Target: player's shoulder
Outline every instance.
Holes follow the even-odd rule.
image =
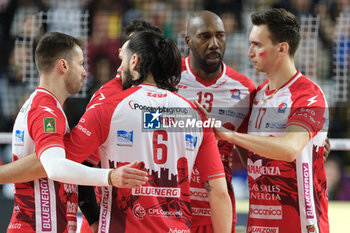
[[[103,85],[100,89],[96,91],[90,100],[87,107],[91,106],[92,105],[106,100],[122,91],[122,83],[121,79],[117,73],[117,76]]]
[[[44,108],[45,107],[49,108],[56,109],[58,108],[59,102],[57,98],[50,92],[47,90],[41,88],[37,88],[33,94],[32,95],[32,99],[31,108],[35,108],[40,107]]]
[[[241,73],[237,72],[237,71],[230,67],[225,64],[224,65],[226,70],[225,75],[231,79],[237,81],[249,89],[255,89],[255,85],[254,82],[245,75]]]
[[[307,103],[307,106],[322,106],[326,105],[326,97],[323,92],[321,88],[313,81],[301,74],[300,75],[300,76],[289,88],[290,91],[293,99],[300,104],[304,104]]]
[[[133,86],[135,87],[131,87],[125,90],[121,90],[117,91],[114,94],[107,97],[102,101],[90,101],[86,111],[88,111],[92,109],[96,109],[99,111],[105,111],[109,109],[114,109],[123,101],[129,96],[140,90],[141,87],[139,86]]]
[[[37,119],[47,117],[51,117],[66,120],[65,115],[61,106],[57,98],[51,93],[47,90],[41,88],[37,88],[33,93],[31,97],[32,99],[30,104],[30,108],[28,108],[28,119]]]
[[[315,95],[319,95],[324,96],[324,94],[321,88],[313,81],[302,74],[300,72],[300,77],[290,86],[290,90],[294,93],[293,94],[305,95],[309,95],[311,96]]]

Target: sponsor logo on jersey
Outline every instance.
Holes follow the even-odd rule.
[[[41,178],[43,179],[39,179],[40,200],[41,216],[41,224],[42,230],[43,232],[52,230],[52,224],[51,207],[50,192],[48,180],[47,178]]]
[[[10,223],[8,227],[8,229],[15,229],[20,230],[22,228],[22,224],[20,223]]]
[[[254,226],[248,226],[248,231],[246,232],[251,233],[279,233],[279,228],[277,227],[270,227]]]
[[[43,110],[44,111],[48,112],[53,115],[57,117],[55,113],[54,114],[54,110],[48,107],[44,106],[40,106]]]
[[[99,226],[100,232],[105,233],[106,233],[108,229],[107,230],[108,219],[107,214],[108,216],[108,209],[109,205],[108,203],[110,196],[110,192],[109,187],[105,187],[107,186],[103,187],[102,197],[101,202],[101,206],[100,210],[101,212],[100,222]]]
[[[254,180],[258,178],[262,175],[266,175],[279,176],[281,173],[279,167],[269,166],[262,166],[262,160],[260,159],[254,162],[252,162],[252,160],[248,158],[247,169],[248,171],[248,175],[254,179]]]
[[[195,200],[208,202],[209,200],[208,195],[208,191],[207,193],[206,189],[202,188],[196,188],[190,187],[190,196],[191,200]]]
[[[162,107],[160,106],[157,107],[144,105],[136,103],[135,100],[130,100],[128,103],[130,108],[133,110],[139,110],[149,112],[155,112],[171,114],[179,114],[179,113],[183,114],[187,114],[188,112],[188,108],[181,107],[177,107],[171,108],[163,106]]]
[[[178,88],[181,89],[185,89],[189,88],[185,85],[180,84],[176,87]]]
[[[285,113],[286,110],[288,105],[286,105],[288,104],[284,102],[282,103],[278,106],[278,113]]]
[[[250,218],[261,219],[282,219],[282,206],[277,206],[259,205],[255,205],[251,204],[249,208],[249,216]]]
[[[161,208],[148,208],[146,209],[142,207],[138,202],[137,204],[133,206],[132,211],[133,214],[137,219],[142,220],[143,220],[144,216],[149,215],[147,216],[154,217],[158,217],[165,216],[171,218],[178,218],[182,216],[183,214],[181,210],[164,210]]]
[[[317,102],[316,98],[319,96],[317,95],[313,97],[312,97],[307,100],[309,103],[306,105],[309,106]]]
[[[246,116],[247,115],[241,112],[237,112],[232,110],[226,109],[219,109],[218,112],[219,115],[224,115],[232,117],[235,117],[239,119],[244,119]]]
[[[196,147],[197,143],[197,139],[198,137],[193,136],[189,134],[186,134],[185,137],[185,149],[188,150],[193,151]]]
[[[18,146],[24,145],[24,131],[18,130],[16,130],[15,133],[15,145]]]
[[[77,230],[77,222],[73,221],[68,221],[67,226],[68,233],[75,233]]]
[[[172,218],[178,218],[182,216],[183,214],[181,210],[177,210],[173,211],[169,210],[167,211],[160,208],[149,208],[151,209],[147,209],[146,213],[152,217],[159,216],[166,216]]]
[[[44,118],[44,132],[47,133],[55,133],[56,131],[56,122],[55,118]]]
[[[241,96],[241,91],[238,89],[232,89],[234,90],[230,90],[231,96],[231,98],[237,99],[241,99],[240,94]]]
[[[117,145],[120,146],[133,146],[133,131],[118,130],[117,133]]]
[[[280,192],[281,190],[279,186],[280,185],[271,185],[267,184],[267,185],[262,184],[258,185],[257,183],[251,183],[253,184],[249,184],[249,194],[250,200],[270,201],[271,200],[281,200]]]
[[[78,203],[69,201],[67,201],[67,215],[73,215],[73,216],[77,214],[78,210]]]
[[[192,207],[192,213],[193,215],[202,216],[211,216],[211,210],[208,208],[200,208]]]
[[[317,233],[317,231],[315,225],[308,225],[306,226],[307,232],[308,233]]]
[[[147,92],[147,97],[160,98],[162,98],[167,97],[167,93],[159,93]]]
[[[309,167],[308,163],[302,163],[303,179],[304,197],[305,204],[306,218],[309,219],[313,219],[314,217],[313,202],[310,188],[313,187],[310,183],[311,181],[310,176],[312,173],[310,175]]]
[[[161,113],[160,115],[159,111],[155,111],[157,112],[144,112],[143,115],[143,128],[146,129],[160,129],[161,127]]]
[[[138,203],[137,204],[133,206],[132,211],[133,215],[139,220],[143,220],[143,218],[146,214],[146,212],[144,208]]]
[[[169,228],[169,229],[168,233],[189,233],[192,232],[188,229],[183,229],[173,228]]]
[[[179,198],[180,196],[180,188],[173,188],[157,187],[147,186],[143,186],[139,188],[132,189],[132,195],[137,196],[147,196],[162,197]]]
[[[284,129],[286,128],[286,124],[284,123],[272,123],[266,122],[265,127],[265,128],[276,129]]]

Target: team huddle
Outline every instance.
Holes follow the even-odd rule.
[[[266,73],[267,80],[257,87],[249,78],[222,63],[226,45],[224,23],[217,15],[209,11],[198,12],[188,19],[185,39],[190,55],[183,59],[175,43],[164,36],[159,28],[142,20],[135,20],[125,29],[125,42],[119,50],[120,65],[116,77],[105,84],[94,94],[78,124],[70,131],[62,106],[69,94],[78,93],[86,75],[81,41],[63,33],[47,33],[40,41],[35,51],[35,58],[40,77],[39,86],[21,108],[15,122],[12,136],[13,162],[0,167],[0,183],[15,183],[14,209],[7,233],[38,232],[76,232],[78,206],[85,216],[80,232],[145,232],[188,233],[235,232],[236,216],[231,161],[235,150],[247,169],[249,182],[249,208],[247,232],[304,233],[312,232],[329,233],[327,187],[324,166],[325,143],[327,136],[328,109],[326,99],[321,89],[295,68],[294,58],[300,39],[300,25],[295,16],[283,9],[271,9],[253,13],[251,17],[253,26],[249,36],[250,47],[247,53],[257,71]],[[220,124],[205,124],[206,121]]]

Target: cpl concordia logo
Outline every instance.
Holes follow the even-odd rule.
[[[143,220],[143,218],[146,214],[146,212],[144,208],[138,203],[139,204],[134,205],[132,211],[133,214],[137,219],[142,220]]]

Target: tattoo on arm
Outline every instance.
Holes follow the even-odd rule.
[[[204,181],[204,186],[206,190],[208,193],[208,195],[211,191],[212,189],[212,185],[211,187],[208,181],[206,181],[205,183]]]

